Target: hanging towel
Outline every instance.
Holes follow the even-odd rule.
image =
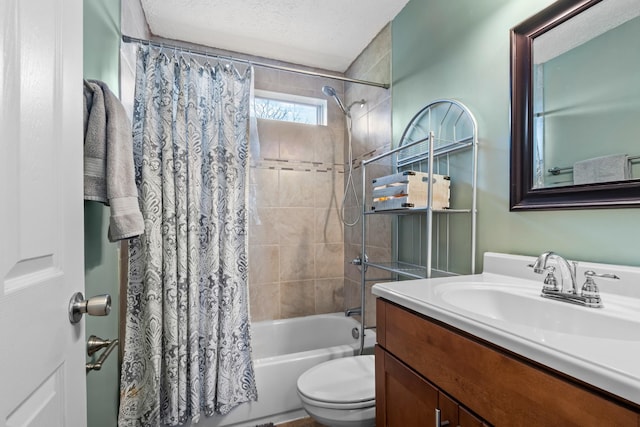
[[[596,183],[620,181],[629,179],[629,162],[626,154],[617,154],[594,158],[581,161],[575,163],[573,169],[573,177],[575,185]]]
[[[98,201],[110,207],[110,221],[108,237],[112,242],[137,236],[144,232],[144,222],[139,206],[137,189],[135,184],[131,124],[121,103],[104,82],[93,80],[84,80],[84,128],[85,132],[84,149],[84,199]]]

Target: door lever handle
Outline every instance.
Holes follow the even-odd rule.
[[[112,340],[106,340],[98,337],[92,334],[87,341],[87,356],[91,356],[101,349],[109,346],[112,342]]]
[[[119,341],[118,339],[109,340],[105,340],[95,336],[96,335],[91,335],[87,343],[87,354],[91,356],[101,349],[106,347],[106,349],[100,356],[96,362],[92,363],[86,363],[86,371],[87,373],[93,370],[100,370],[103,364],[115,347],[118,345]]]

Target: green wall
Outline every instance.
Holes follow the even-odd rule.
[[[466,104],[477,118],[479,131],[478,243],[479,272],[482,268],[481,257],[486,250],[534,256],[551,249],[572,259],[640,266],[640,211],[636,209],[613,209],[528,212],[509,213],[510,132],[509,123],[510,86],[509,81],[509,29],[550,4],[553,0],[411,0],[392,23],[393,135],[397,142],[409,120],[421,107],[438,98],[454,98]]]
[[[85,202],[85,280],[86,296],[108,293],[112,296],[112,310],[109,316],[103,317],[85,316],[87,338],[93,334],[105,339],[118,338],[119,289],[118,256],[118,244],[108,242],[107,233],[109,221],[109,208],[97,202]],[[120,0],[84,0],[84,77],[88,79],[97,79],[106,82],[114,93],[118,94],[119,68],[120,10]],[[113,351],[101,370],[92,372],[87,375],[87,403],[89,427],[114,427],[117,423],[118,399],[119,390],[118,351]]]

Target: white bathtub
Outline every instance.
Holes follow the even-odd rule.
[[[352,329],[359,326],[358,321],[339,313],[270,321],[252,323],[252,339],[254,366],[258,391],[258,401],[238,406],[225,416],[203,417],[196,426],[201,427],[228,426],[247,427],[270,422],[278,423],[293,420],[306,416],[296,391],[296,382],[298,377],[312,366],[331,359],[353,356],[358,353],[360,340],[352,338]],[[376,338],[373,330],[367,330],[365,336],[365,351],[371,355]]]

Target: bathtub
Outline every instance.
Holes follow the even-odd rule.
[[[313,366],[328,360],[356,355],[358,353],[360,340],[352,337],[352,328],[360,326],[358,321],[341,313],[335,313],[272,321],[257,322],[252,324],[252,337],[253,357],[258,393],[258,401],[244,404],[235,408],[225,416],[203,417],[196,426],[201,427],[227,426],[242,427],[251,427],[270,422],[277,423],[289,421],[307,416],[303,409],[296,391],[296,381],[301,374]],[[374,330],[365,330],[365,352],[372,354],[376,338]]]

